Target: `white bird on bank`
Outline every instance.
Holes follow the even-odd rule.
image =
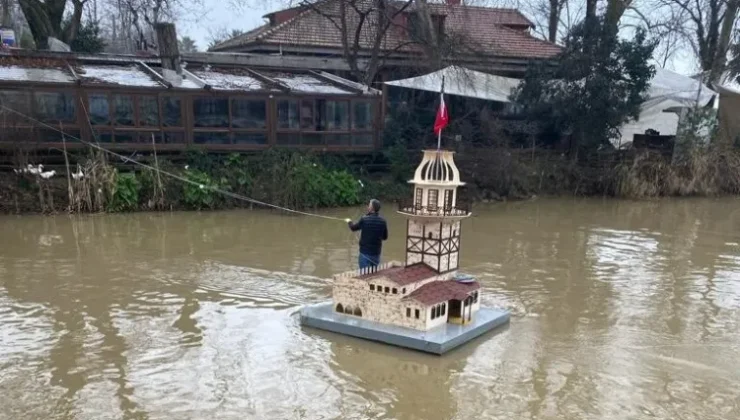
[[[77,172],[71,175],[74,180],[79,180],[83,178],[84,177],[84,173],[83,173],[78,164],[77,168]]]
[[[43,168],[43,165],[39,164],[38,166],[34,166],[34,165],[29,164],[25,167],[27,168],[18,169],[14,169],[15,174],[25,174],[29,173],[34,175],[38,175],[42,172]]]
[[[40,175],[43,171],[43,166],[44,165],[40,164],[36,168],[32,167],[29,163],[28,168],[29,173],[36,175]]]
[[[56,175],[56,171],[54,170],[46,172],[44,172],[40,173],[41,178],[45,179],[49,179],[55,175]]]

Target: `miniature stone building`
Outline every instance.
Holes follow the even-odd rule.
[[[335,276],[333,290],[333,306],[335,312],[376,322],[425,331],[448,323],[465,324],[472,322],[480,306],[479,283],[457,277],[460,249],[461,221],[471,215],[468,206],[458,204],[457,189],[463,185],[451,151],[439,150],[426,150],[411,182],[414,186],[414,195],[411,201],[400,202],[398,212],[407,219],[406,244],[406,263],[390,262],[373,268],[343,273]]]

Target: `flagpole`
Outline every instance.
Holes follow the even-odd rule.
[[[442,129],[440,129],[438,133],[438,145],[437,150],[440,151],[441,149],[441,139]],[[444,75],[442,76],[441,93],[441,102],[445,101],[444,100],[443,98],[444,92]],[[446,103],[445,106],[446,108]]]

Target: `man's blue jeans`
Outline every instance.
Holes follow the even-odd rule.
[[[380,264],[380,255],[369,255],[360,253],[358,263],[359,261],[359,268],[362,269],[369,267],[373,267]]]

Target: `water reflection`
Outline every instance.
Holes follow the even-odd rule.
[[[0,217],[0,418],[397,418],[401,419],[494,418],[738,418],[740,341],[740,207],[737,200],[690,200],[647,202],[546,200],[476,208],[476,215],[463,226],[462,265],[484,283],[484,304],[506,307],[515,314],[510,329],[438,358],[299,327],[295,313],[301,305],[325,299],[330,293],[329,274],[353,267],[356,260],[356,238],[339,222],[291,217],[255,211],[55,217]],[[403,259],[403,220],[388,214],[391,236],[384,258]],[[334,213],[342,217],[355,216],[355,209]]]

